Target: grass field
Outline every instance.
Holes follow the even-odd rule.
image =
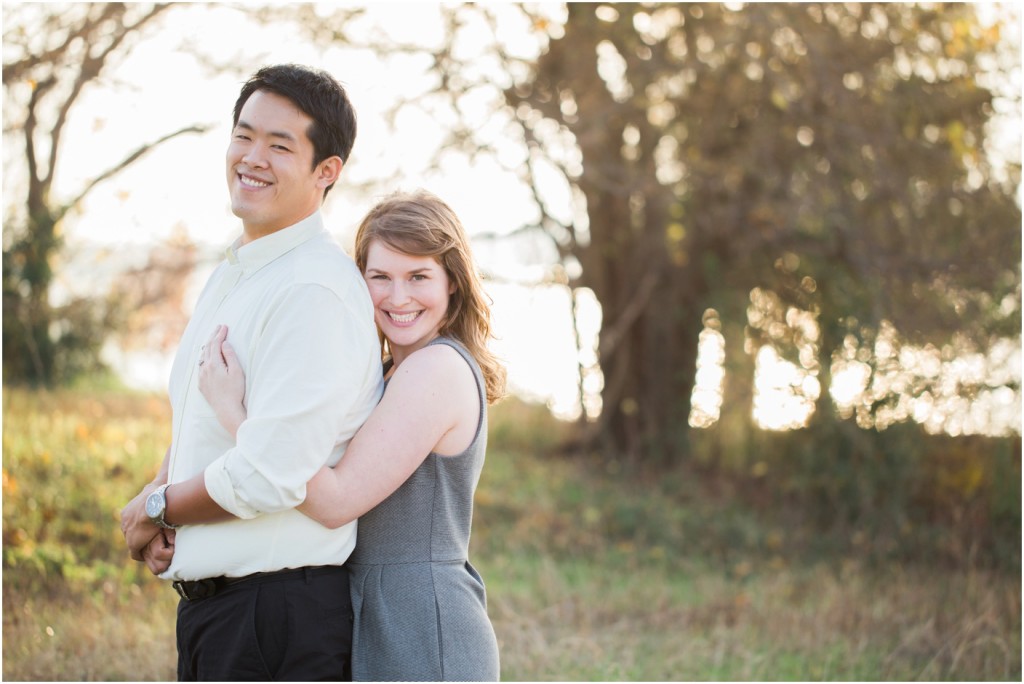
[[[488,584],[490,613],[500,642],[503,679],[512,681],[665,680],[1021,680],[1021,579],[1019,569],[1001,570],[922,558],[894,560],[850,552],[809,552],[804,533],[685,472],[628,478],[613,468],[548,455],[562,427],[535,409],[507,402],[492,413],[491,448],[477,500],[472,557]],[[3,454],[3,679],[8,680],[169,680],[174,678],[174,592],[126,559],[117,525],[117,510],[154,472],[168,436],[168,409],[159,398],[111,393],[34,393],[4,390]]]

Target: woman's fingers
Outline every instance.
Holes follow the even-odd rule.
[[[227,340],[228,329],[226,325],[219,325],[216,337],[216,348],[218,353],[219,359],[225,367],[230,366],[228,355],[229,353],[233,355],[233,351],[230,344]],[[231,357],[230,362],[236,360]]]
[[[199,366],[204,368],[215,362],[226,365],[223,355],[221,351],[221,346],[227,338],[227,325],[217,325],[207,342],[202,346],[200,355]]]
[[[226,339],[221,345],[221,352],[225,366],[229,371],[234,368],[237,368],[239,364],[237,356],[234,351],[232,345]]]

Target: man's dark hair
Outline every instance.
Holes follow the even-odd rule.
[[[324,159],[337,155],[346,163],[356,136],[356,120],[355,113],[344,89],[330,74],[321,70],[294,64],[265,66],[259,70],[244,84],[235,104],[233,114],[233,125],[237,125],[242,108],[252,94],[258,91],[270,92],[286,98],[314,121],[306,132],[314,148],[313,169]],[[333,184],[325,189],[324,196],[332,188]]]

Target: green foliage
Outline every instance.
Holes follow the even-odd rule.
[[[35,219],[22,226],[13,225],[16,220],[10,216],[5,217],[2,282],[3,302],[3,380],[5,384],[14,383],[48,387],[70,384],[84,377],[95,376],[108,371],[100,356],[103,344],[110,335],[119,308],[116,302],[100,296],[74,297],[58,306],[50,303],[50,288],[55,276],[53,265],[62,248],[57,221],[49,213],[49,208],[37,208]]]
[[[3,561],[5,569],[13,570],[21,581],[39,588],[52,581],[70,582],[73,586],[94,587],[113,577],[118,582],[138,582],[144,576],[137,565],[128,561],[118,522],[121,507],[154,476],[169,439],[170,414],[166,401],[154,396],[136,396],[122,393],[85,394],[64,390],[56,392],[33,392],[4,388],[3,479]]]
[[[780,512],[782,526],[796,532],[794,547],[817,554],[852,553],[879,561],[906,560],[923,557],[955,565],[968,563],[1020,569],[1021,563],[1021,438],[931,435],[915,424],[897,424],[883,431],[862,430],[848,421],[801,431],[779,432],[752,430],[747,451],[722,454],[717,443],[720,435],[712,429],[694,436],[694,456],[707,468],[739,486],[738,494],[763,509]]]
[[[529,404],[513,396],[508,396],[491,409],[488,417],[489,443],[505,451],[535,453],[551,453],[571,435],[572,424],[553,422],[547,408],[538,404]]]
[[[819,434],[822,429],[782,432],[751,430],[743,451],[732,444],[723,452],[721,427],[691,433],[692,460],[667,469],[656,461],[638,466],[624,459],[599,460],[586,456],[571,459],[546,457],[545,468],[534,475],[521,467],[517,450],[492,432],[492,445],[499,452],[486,466],[497,482],[517,478],[515,489],[495,491],[485,481],[477,495],[483,505],[508,528],[489,537],[497,554],[508,540],[549,555],[608,554],[610,549],[657,564],[679,558],[671,550],[686,547],[700,556],[728,563],[753,555],[768,563],[793,555],[820,559],[849,553],[871,563],[912,562],[923,557],[952,566],[976,565],[1020,571],[1021,563],[1021,461],[1020,438],[956,437],[928,434],[915,424],[898,424],[883,431],[863,430],[842,422],[832,435]],[[535,416],[537,434],[549,436],[566,427],[545,427]],[[500,435],[509,423],[500,406],[494,411]],[[514,415],[522,416],[522,406],[512,405]],[[550,450],[533,448],[528,453],[547,454]],[[528,432],[516,433],[516,446]]]

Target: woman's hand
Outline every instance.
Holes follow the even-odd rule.
[[[204,347],[199,360],[199,389],[213,409],[219,421],[233,436],[237,435],[238,428],[248,415],[244,404],[245,384],[245,376],[236,354],[227,339],[228,329],[226,325],[218,325],[210,339]]]

